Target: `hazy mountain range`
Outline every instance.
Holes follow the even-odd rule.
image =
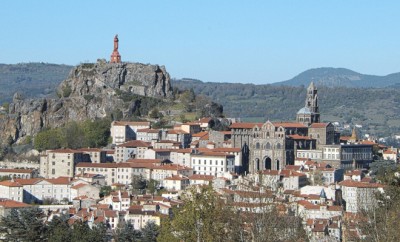
[[[310,69],[301,73],[293,78],[289,80],[280,82],[272,83],[275,85],[302,86],[301,85],[307,86],[312,80],[317,86],[338,87],[355,87],[366,88],[370,87],[379,88],[400,85],[400,72],[391,74],[385,76],[369,75],[359,73],[348,69],[342,68],[336,68],[324,67],[320,68]]]
[[[319,92],[321,116],[323,121],[337,121],[363,125],[365,132],[372,134],[387,135],[400,131],[400,72],[384,76],[365,75],[343,68],[317,68],[308,70],[287,81],[261,85],[233,83],[206,82],[190,79],[172,80],[172,86],[181,89],[193,89],[196,94],[204,95],[223,105],[226,116],[244,118],[249,121],[278,120],[293,120],[298,110],[304,106],[305,89],[312,80],[317,85]],[[24,63],[22,64],[8,65],[0,64],[0,103],[11,101],[14,93],[19,90],[24,97],[32,97],[55,96],[55,89],[62,80],[66,79],[72,66],[41,63]]]

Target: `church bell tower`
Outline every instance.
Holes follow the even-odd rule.
[[[309,125],[313,123],[319,123],[320,121],[320,116],[318,102],[317,88],[315,86],[313,82],[312,81],[307,89],[307,93],[305,103],[305,107],[299,110],[296,118],[297,122],[299,122],[304,124],[308,126]]]

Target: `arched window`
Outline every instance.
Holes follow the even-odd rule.
[[[256,149],[260,149],[260,145],[257,141],[256,145]]]
[[[277,149],[281,149],[281,144],[279,142],[276,146]]]
[[[271,150],[271,146],[269,142],[268,141],[265,147],[265,149],[269,150],[270,148]]]

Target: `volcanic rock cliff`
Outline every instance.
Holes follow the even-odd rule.
[[[79,65],[72,69],[68,78],[61,83],[57,89],[58,99],[51,99],[47,98],[39,99],[23,99],[19,94],[15,94],[12,103],[10,103],[8,114],[0,116],[0,136],[2,143],[9,142],[20,142],[24,137],[34,135],[46,127],[59,127],[70,121],[82,121],[88,119],[92,119],[103,118],[117,110],[121,112],[123,116],[127,116],[133,113],[141,103],[134,97],[141,96],[164,99],[172,97],[172,91],[169,74],[166,71],[164,66],[152,65],[148,65],[137,63],[108,63],[104,60],[100,60],[96,63],[87,63]]]

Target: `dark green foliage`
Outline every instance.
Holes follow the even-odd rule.
[[[75,222],[72,227],[70,240],[66,240],[68,241],[75,242],[84,242],[88,241],[99,242],[106,241],[106,226],[103,224],[99,224],[91,229],[89,227],[86,223],[79,222]]]
[[[108,196],[111,192],[112,188],[111,190],[111,186],[102,186],[100,190],[100,197]]]
[[[86,94],[88,95],[84,95],[84,99],[87,101],[89,101],[93,99],[94,97],[94,95],[92,95]]]
[[[142,241],[140,240],[141,236],[141,232],[137,230],[135,230],[133,225],[129,222],[127,223],[125,223],[122,228],[117,229],[116,233],[114,237],[115,241],[118,242],[125,242]]]
[[[132,181],[132,192],[138,194],[142,193],[142,192],[146,187],[146,181],[141,175],[139,176],[133,176]]]
[[[173,85],[188,90],[192,88],[197,95],[204,95],[214,101],[223,105],[225,117],[233,117],[242,118],[242,121],[261,122],[268,120],[274,121],[283,120],[295,120],[297,111],[304,106],[306,91],[304,86],[297,87],[289,86],[262,85],[231,83],[205,83],[198,81],[183,81],[173,80]],[[400,131],[400,88],[384,88],[378,89],[368,88],[350,88],[342,87],[330,88],[321,86],[317,86],[322,121],[335,121],[356,123],[363,125],[364,132],[374,135],[380,135],[387,136]]]
[[[101,120],[96,120],[92,121],[88,120],[80,123],[75,122],[71,122],[67,124],[63,127],[54,129],[50,129],[39,132],[36,136],[34,140],[34,147],[39,150],[56,149],[61,147],[74,149],[84,147],[100,147],[108,145],[108,139],[110,135],[110,120],[106,119]]]
[[[39,242],[44,240],[45,236],[46,229],[41,220],[44,216],[43,212],[37,208],[33,208],[31,209],[26,209],[20,210],[12,209],[9,215],[5,216],[0,219],[0,233],[4,235],[6,241],[37,241]]]
[[[72,66],[43,63],[22,63],[18,64],[9,65],[5,64],[0,64],[0,103],[9,102],[11,101],[14,93],[18,91],[22,93],[24,97],[30,98],[34,97],[54,95],[54,91],[61,81],[67,78],[68,74],[72,68]]]
[[[160,182],[156,180],[152,179],[151,179],[147,182],[146,187],[150,194],[154,194],[157,190],[158,187],[159,189]]]
[[[142,237],[141,241],[144,242],[155,242],[159,232],[159,226],[154,223],[154,221],[148,221],[145,226],[142,230]]]
[[[62,89],[62,96],[65,97],[69,97],[72,92],[71,86],[67,85],[65,85]]]

